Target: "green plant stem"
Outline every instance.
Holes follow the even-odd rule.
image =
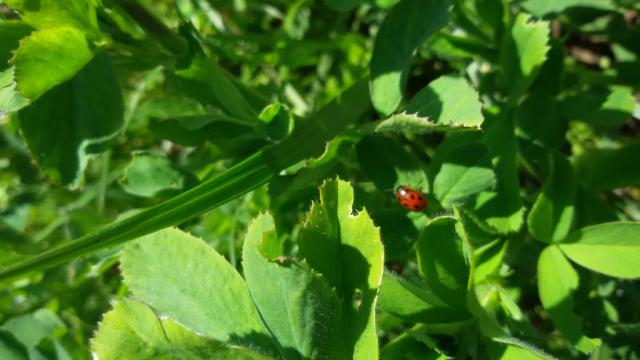
[[[23,261],[0,270],[0,281],[17,277],[27,273],[52,267],[97,250],[122,243],[167,227],[179,224],[247,193],[263,185],[282,170],[300,161],[321,151],[327,142],[346,129],[347,126],[359,118],[369,107],[368,85],[366,81],[361,81],[331,103],[311,116],[281,143],[264,149],[201,184],[162,203],[128,218],[113,223],[65,244]]]

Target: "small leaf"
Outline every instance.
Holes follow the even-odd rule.
[[[53,28],[63,26],[70,26],[88,32],[99,32],[97,23],[96,10],[97,1],[93,0],[39,0],[36,2],[28,0],[5,0],[4,2],[19,13],[22,19],[28,24],[37,29]]]
[[[451,206],[466,199],[472,195],[488,189],[494,186],[496,182],[495,174],[491,166],[491,158],[489,150],[486,145],[479,143],[470,143],[454,148],[445,155],[443,162],[433,184],[433,190],[436,197],[445,208],[451,208]]]
[[[353,191],[349,183],[339,180],[327,180],[320,189],[320,203],[314,203],[299,237],[299,245],[300,253],[314,269],[323,275],[342,300],[343,306],[342,327],[339,336],[349,339],[348,344],[353,358],[378,358],[378,340],[376,335],[375,310],[378,290],[382,280],[383,268],[383,247],[378,230],[365,210],[354,216],[352,206],[354,198]]]
[[[542,65],[545,61],[547,52],[549,49],[549,23],[545,21],[533,21],[530,16],[524,13],[519,13],[516,17],[511,29],[507,32],[503,38],[501,49],[500,62],[506,86],[509,103],[516,104],[529,86],[535,78]]]
[[[15,67],[15,79],[19,94],[33,101],[55,86],[69,80],[91,60],[94,54],[84,34],[76,28],[64,26],[42,30],[35,31],[20,41],[20,45],[16,51],[11,62]],[[116,79],[111,79],[108,83],[114,83]],[[100,84],[94,84],[97,88]]]
[[[454,76],[443,76],[430,83],[412,98],[405,111],[401,113],[393,115],[376,126],[375,131],[380,132],[392,131],[391,132],[424,133],[435,131],[478,130],[482,124],[484,119],[481,110],[482,105],[479,100],[478,94],[465,79]]]
[[[100,360],[123,359],[151,360],[156,359],[203,359],[220,360],[227,359],[250,360],[267,360],[268,358],[249,349],[232,346],[204,337],[193,332],[170,319],[160,319],[147,305],[131,300],[124,300],[115,304],[113,309],[105,314],[97,332],[91,343],[92,350]]]
[[[168,159],[158,155],[142,153],[136,153],[129,164],[121,181],[121,185],[125,191],[131,194],[144,197],[152,197],[161,194],[168,194],[180,192],[186,187],[187,183],[186,174],[174,168]]]
[[[382,24],[376,36],[370,67],[371,71],[371,98],[375,108],[384,115],[388,115],[394,111],[401,102],[413,53],[429,36],[447,24],[449,1],[445,0],[426,1],[422,0],[403,0],[394,6]]]
[[[575,156],[573,162],[576,173],[576,178],[587,188],[593,190],[612,190],[618,188],[640,184],[640,166],[638,166],[638,159],[640,159],[640,144],[633,144],[614,149],[590,149]]]
[[[573,302],[572,293],[577,289],[579,280],[577,273],[562,253],[557,246],[547,246],[540,255],[538,262],[538,284],[540,299],[545,309],[549,314],[555,325],[568,340],[579,350],[587,354],[594,350],[601,342],[597,339],[592,339],[583,335],[580,325],[580,320],[573,312]]]
[[[219,254],[203,241],[177,229],[167,229],[142,238],[126,246],[121,256],[122,269],[125,282],[135,298],[146,303],[161,314],[170,318],[205,336],[224,342],[229,342],[267,351],[273,349],[269,335],[264,327],[253,302],[246,284],[238,272]]]
[[[538,196],[529,214],[527,222],[530,233],[535,238],[546,243],[561,241],[569,232],[572,225],[574,212],[575,180],[572,167],[568,160],[561,154],[557,152],[553,152],[550,156],[551,169],[548,177],[541,192]]]
[[[103,54],[98,56],[72,79],[56,87],[29,106],[19,112],[18,117],[24,138],[38,165],[56,181],[75,187],[80,185],[83,173],[89,158],[104,151],[119,133],[124,125],[123,113],[124,109],[123,101],[116,75],[107,56]]]
[[[346,358],[349,353],[345,348],[346,339],[338,337],[341,304],[335,292],[322,277],[313,273],[308,266],[290,261],[285,263],[271,262],[260,254],[259,247],[266,237],[273,240],[275,233],[273,218],[269,215],[259,215],[249,227],[243,248],[243,267],[247,283],[253,299],[270,332],[274,335],[282,349],[283,356],[288,359],[303,358],[307,359],[326,358]]]
[[[267,137],[273,140],[281,140],[290,134],[293,127],[293,116],[282,103],[275,103],[269,105],[262,110],[258,117],[259,120],[255,128],[260,132],[266,134]]]
[[[640,223],[630,222],[611,222],[588,227],[575,231],[559,244],[560,249],[573,261],[589,269],[611,276],[630,279],[640,278],[640,235]]]
[[[417,284],[410,283],[388,273],[385,273],[381,287],[380,298],[380,308],[386,312],[402,319],[413,322],[435,324],[461,322],[469,319],[471,314],[449,305],[439,298],[428,289]]]
[[[1,72],[0,73],[0,112],[8,113],[16,111],[24,107],[29,103],[29,99],[22,96],[16,91],[15,72],[15,68],[13,66]]]
[[[582,121],[592,123],[621,124],[631,117],[636,103],[632,89],[628,87],[618,86],[613,86],[609,88],[601,88],[591,89],[589,92],[581,93],[565,98],[562,102],[562,110],[564,114],[569,120]]]
[[[469,274],[469,268],[464,256],[462,248],[462,242],[456,230],[457,218],[446,216],[432,219],[424,229],[419,239],[416,250],[418,259],[418,264],[420,271],[425,278],[427,284],[434,294],[448,304],[461,310],[466,309],[466,297]]]

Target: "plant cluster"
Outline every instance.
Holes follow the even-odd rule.
[[[640,200],[640,1],[627,0],[0,0],[0,339],[0,359],[440,359],[640,359],[640,354]]]

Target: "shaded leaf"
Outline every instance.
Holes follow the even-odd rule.
[[[615,6],[611,0],[556,0],[552,1],[544,0],[527,0],[522,3],[523,8],[530,13],[538,17],[544,17],[550,15],[557,15],[571,8],[591,8],[605,10],[614,10]]]
[[[590,123],[596,123],[619,124],[627,120],[633,113],[636,102],[631,88],[620,86],[613,86],[607,89],[603,88],[590,89],[591,91],[569,96],[562,101],[562,110],[565,116],[570,120],[582,121]]]
[[[323,275],[343,301],[343,321],[339,336],[349,339],[348,343],[355,358],[377,358],[378,346],[375,325],[375,310],[378,290],[382,280],[383,268],[383,248],[380,238],[379,229],[375,227],[365,209],[354,216],[352,207],[353,201],[353,190],[349,183],[339,180],[327,180],[320,189],[320,203],[314,203],[299,237],[299,245],[300,253],[314,269]]]
[[[380,297],[380,308],[386,312],[405,320],[413,322],[434,324],[445,323],[452,323],[464,321],[470,318],[470,314],[446,303],[435,295],[432,291],[425,287],[405,281],[401,278],[385,272],[381,288]]]
[[[89,158],[105,150],[124,125],[123,114],[124,109],[122,97],[115,73],[107,56],[102,55],[97,57],[77,74],[73,79],[54,88],[18,114],[21,129],[26,142],[39,167],[55,180],[74,187],[79,186]]]
[[[308,266],[291,261],[272,262],[260,253],[259,248],[263,242],[277,240],[272,216],[260,214],[249,227],[243,248],[243,267],[246,280],[253,299],[267,327],[277,340],[285,359],[308,359],[347,358],[349,353],[345,348],[346,339],[337,337],[340,317],[341,304],[335,292],[322,277],[314,273]]]
[[[382,24],[376,36],[370,67],[371,71],[371,98],[375,108],[384,115],[388,115],[394,111],[401,102],[413,53],[423,41],[433,33],[447,24],[449,1],[443,0],[424,1],[420,0],[403,0],[394,6]]]
[[[427,286],[432,290],[435,295],[449,305],[461,310],[466,308],[466,297],[469,274],[469,268],[463,253],[461,240],[456,229],[457,220],[453,217],[443,216],[431,220],[423,230],[418,241],[416,249],[419,269],[426,281]]]
[[[576,178],[587,188],[593,190],[610,190],[627,186],[636,185],[640,184],[640,166],[637,166],[640,158],[640,144],[633,144],[614,149],[590,149],[575,156],[573,162],[576,173]]]

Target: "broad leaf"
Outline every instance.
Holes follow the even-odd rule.
[[[76,75],[73,79],[54,88],[18,114],[21,129],[26,142],[38,165],[55,180],[76,187],[80,184],[83,172],[90,157],[105,150],[124,125],[123,114],[124,109],[122,97],[115,73],[106,54],[97,57]]]
[[[463,202],[472,195],[488,189],[495,185],[496,181],[495,175],[491,165],[491,156],[488,147],[481,143],[470,143],[454,148],[445,155],[443,162],[433,184],[433,190],[435,195],[444,207],[449,208],[453,205],[459,202]]]
[[[177,229],[167,229],[142,238],[124,248],[121,258],[124,280],[135,298],[149,305],[160,314],[170,318],[205,336],[224,342],[229,342],[267,351],[273,349],[268,332],[264,327],[253,302],[246,284],[238,272],[219,254],[203,241]]]
[[[579,280],[577,272],[575,270],[564,256],[557,246],[548,246],[540,255],[538,262],[538,286],[540,298],[544,308],[549,314],[555,325],[570,342],[579,350],[585,353],[589,353],[595,349],[599,344],[599,340],[586,337],[582,332],[580,325],[580,320],[573,312],[573,304],[572,293],[577,289]]]
[[[18,11],[24,21],[36,29],[40,29],[53,28],[63,26],[70,26],[88,32],[99,32],[98,28],[95,8],[98,3],[96,0],[39,0],[36,2],[29,0],[5,0],[4,2],[12,8]]]
[[[91,60],[94,54],[83,32],[73,27],[62,26],[33,32],[29,36],[20,41],[20,45],[15,52],[11,62],[15,67],[15,79],[18,93],[32,101],[36,99],[55,86],[69,80]],[[116,79],[110,79],[109,84],[114,83]]]
[[[482,105],[479,100],[478,94],[465,79],[454,76],[443,76],[430,83],[414,96],[403,112],[392,116],[378,124],[374,130],[381,132],[389,131],[393,132],[424,133],[435,131],[478,130],[482,124],[484,119],[481,110]]]
[[[190,360],[201,359],[222,360],[227,359],[250,360],[264,360],[268,358],[249,349],[227,345],[218,341],[204,337],[193,332],[170,319],[160,319],[153,310],[146,305],[132,300],[124,300],[115,304],[113,309],[105,314],[97,332],[91,343],[92,352],[101,360],[122,359],[152,360],[159,359],[179,359]]]
[[[640,278],[640,235],[640,223],[630,222],[613,222],[587,227],[571,233],[558,247],[573,261],[589,269],[612,276],[631,279]]]
[[[426,1],[422,0],[403,0],[394,6],[380,28],[376,36],[370,67],[371,71],[371,97],[375,108],[384,115],[388,115],[394,111],[401,102],[413,53],[427,37],[447,24],[449,1],[445,0]]]
[[[466,308],[466,297],[469,275],[469,268],[462,250],[463,246],[456,229],[457,218],[445,216],[432,219],[424,229],[420,236],[416,249],[419,269],[426,281],[427,285],[435,295],[449,305],[458,308],[463,313]]]
[[[380,309],[402,319],[413,322],[434,324],[445,323],[451,323],[464,321],[470,318],[470,314],[446,303],[435,295],[432,291],[418,284],[413,284],[391,274],[385,273],[381,287],[380,298]]]
[[[548,44],[549,38],[549,23],[545,21],[533,21],[530,16],[520,12],[516,17],[511,29],[505,34],[501,45],[500,62],[507,91],[507,95],[510,103],[515,105],[535,78],[542,65],[546,59],[546,54],[549,48]]]
[[[246,280],[253,299],[257,306],[261,316],[269,330],[277,340],[285,359],[306,359],[347,358],[349,353],[345,348],[346,339],[337,337],[340,318],[341,304],[335,292],[322,277],[312,271],[307,265],[288,260],[273,262],[262,254],[260,250],[270,247],[264,243],[278,243],[272,217],[268,215],[259,215],[249,227],[243,248],[243,267]]]
[[[8,331],[0,329],[0,358],[7,360],[30,360],[29,354],[25,346],[22,344]]]
[[[544,93],[532,93],[520,103],[515,113],[515,120],[519,137],[523,138],[536,144],[546,148],[559,148],[565,141],[565,135],[567,128],[567,123],[565,119],[561,117],[558,109],[557,102],[553,97]]]
[[[55,313],[48,309],[44,308],[36,311],[32,313],[13,318],[7,321],[2,325],[2,329],[6,330],[12,333],[14,337],[24,345],[28,347],[34,347],[40,343],[46,337],[52,336],[56,333],[63,333],[66,329],[66,325]]]
[[[640,166],[638,166],[638,159],[640,159],[640,144],[633,144],[614,149],[590,149],[574,157],[573,161],[578,181],[582,183],[586,188],[593,190],[612,190],[618,188],[640,184]]]
[[[561,153],[553,152],[550,156],[551,169],[542,191],[538,196],[529,214],[527,222],[529,230],[532,236],[539,240],[546,242],[556,242],[562,240],[569,232],[572,224],[574,211],[574,198],[576,190],[573,170],[568,160]]]
[[[299,245],[300,253],[314,269],[323,275],[342,300],[343,306],[342,328],[339,335],[349,340],[348,344],[351,348],[353,358],[377,358],[378,348],[375,321],[375,311],[377,296],[383,273],[383,249],[378,228],[376,228],[365,210],[355,214],[352,208],[354,198],[353,191],[349,183],[339,180],[327,180],[320,189],[320,202],[312,205],[310,213],[299,237]]]

